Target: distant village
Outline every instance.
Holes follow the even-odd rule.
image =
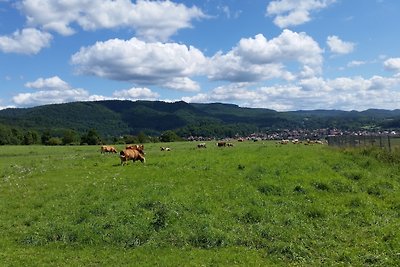
[[[383,136],[400,137],[400,132],[395,131],[391,130],[375,131],[369,131],[365,130],[359,131],[351,131],[335,129],[322,129],[308,130],[299,129],[295,130],[285,130],[277,131],[266,133],[254,133],[248,136],[240,136],[238,135],[230,139],[247,140],[253,141],[272,140],[323,140],[329,137],[340,136]],[[186,139],[189,141],[210,141],[218,138],[205,137],[199,136],[191,136]]]

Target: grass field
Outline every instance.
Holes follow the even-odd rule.
[[[160,151],[159,147],[166,144],[146,144],[146,163],[135,162],[121,167],[118,155],[100,155],[99,147],[81,146],[48,147],[40,146],[0,146],[0,266],[7,266],[269,266],[400,266],[400,164],[397,158],[377,150],[341,150],[320,146],[290,145],[278,146],[273,143],[251,142],[235,143],[235,147],[219,148],[209,142],[206,149],[196,149],[196,143],[168,143],[172,151]]]

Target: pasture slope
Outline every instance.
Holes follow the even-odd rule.
[[[325,146],[279,145],[273,143],[251,142],[235,143],[234,147],[217,148],[214,143],[207,143],[207,149],[196,149],[197,143],[146,144],[146,163],[135,162],[122,167],[117,154],[101,155],[98,147],[81,146],[46,147],[42,146],[0,146],[0,265],[5,266],[312,266],[400,266],[400,163],[378,150],[336,150]],[[159,146],[170,146],[173,151],[160,151]]]

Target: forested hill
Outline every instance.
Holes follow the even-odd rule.
[[[269,130],[307,128],[307,129],[326,128],[355,129],[368,128],[400,128],[400,110],[368,110],[360,112],[356,111],[324,110],[279,112],[273,110],[257,108],[243,108],[236,105],[216,103],[208,104],[192,104],[181,102],[170,103],[158,101],[132,101],[108,100],[107,101],[79,102],[47,105],[30,108],[17,108],[0,110],[0,126],[41,132],[50,129],[54,132],[60,132],[71,129],[79,133],[83,133],[93,128],[102,136],[119,136],[129,134],[133,135],[143,132],[150,135],[158,135],[167,130],[173,130],[181,136],[194,135],[221,135],[245,134],[258,131]]]

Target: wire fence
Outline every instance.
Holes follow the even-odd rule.
[[[326,138],[328,142],[329,146],[346,147],[358,147],[373,146],[382,148],[391,151],[395,148],[400,146],[400,136],[383,135],[373,136],[362,135],[358,136],[348,135],[344,135],[340,136],[329,136]]]

